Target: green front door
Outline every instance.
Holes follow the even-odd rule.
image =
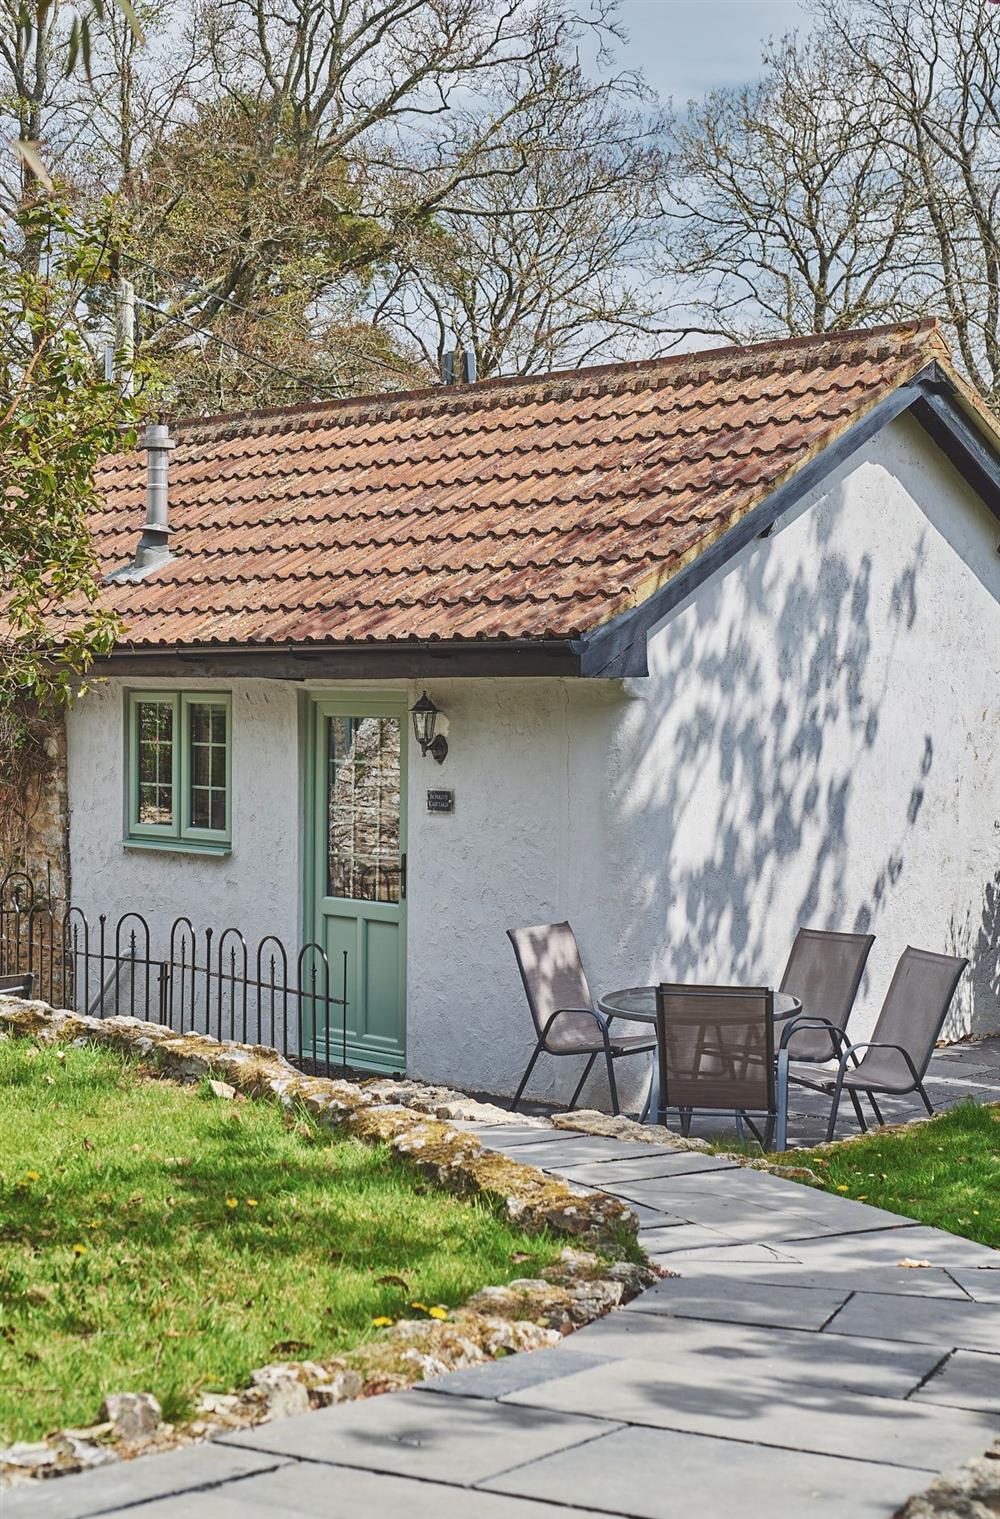
[[[401,1072],[405,1069],[405,736],[406,706],[404,698],[345,697],[313,699],[311,715],[311,786],[314,839],[307,856],[312,875],[310,897],[315,937],[328,956],[335,995],[339,993],[346,950],[347,982],[346,1055],[349,1064],[374,1071]],[[333,1008],[329,1042],[331,1052],[342,1050],[341,1009]],[[315,1027],[316,1044],[325,1047],[326,1030]]]

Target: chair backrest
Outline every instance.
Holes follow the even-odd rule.
[[[822,1017],[841,1030],[845,1029],[859,988],[866,962],[875,939],[874,935],[813,930],[799,927],[779,989],[799,998],[804,1016]],[[832,1041],[822,1030],[802,1029],[791,1036],[788,1047],[791,1058],[824,1062],[837,1054]]]
[[[594,1004],[573,930],[568,922],[507,930],[513,947],[537,1036],[541,1038],[552,1015],[560,1009],[589,1008]],[[575,1018],[568,1015],[555,1021],[547,1037],[547,1044],[551,1050],[570,1050],[584,1039],[592,1041],[598,1032],[595,1020],[589,1017]]]
[[[774,1112],[775,1104],[773,993],[769,988],[716,987],[663,983],[657,989],[658,1028],[664,1054],[666,1076],[665,1107]]]
[[[966,958],[940,954],[907,946],[897,964],[872,1037],[873,1043],[884,1042],[899,1045],[907,1050],[922,1080],[925,1073],[960,978],[969,963]],[[879,1052],[872,1050],[873,1059]]]

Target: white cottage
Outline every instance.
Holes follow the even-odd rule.
[[[71,895],[89,920],[140,910],[156,935],[177,917],[349,952],[348,1058],[356,1065],[510,1093],[533,1041],[506,927],[570,918],[598,988],[666,978],[775,983],[799,924],[876,933],[854,1026],[867,1030],[905,944],[969,955],[952,1033],[1000,1028],[997,915],[1000,898],[1000,438],[994,421],[956,374],[935,324],[925,323],[516,379],[361,398],[176,425],[165,508],[158,489],[139,553],[148,461],[138,452],[106,461],[95,541],[129,632],[67,719]],[[422,754],[408,714],[425,691],[440,713],[437,748]],[[549,1062],[532,1084],[538,1095],[567,1095],[575,1062]],[[151,462],[167,460],[154,432]]]

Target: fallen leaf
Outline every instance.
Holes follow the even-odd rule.
[[[91,1152],[94,1148],[94,1142],[88,1137],[84,1137],[83,1142],[82,1140],[84,1151]]]
[[[530,1259],[528,1252],[518,1251],[513,1253],[510,1257],[511,1263],[520,1264]]]
[[[405,1290],[408,1288],[408,1282],[401,1275],[390,1273],[379,1277],[376,1280],[378,1285],[388,1285],[397,1286]]]
[[[898,1267],[909,1269],[932,1269],[932,1261],[921,1259],[913,1259],[908,1257],[900,1260],[896,1263]]]

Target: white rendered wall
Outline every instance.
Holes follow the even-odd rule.
[[[635,681],[437,680],[426,684],[447,717],[451,752],[443,766],[409,753],[408,1062],[410,1073],[493,1091],[511,1091],[532,1047],[528,1018],[505,929],[513,925],[571,918],[596,990],[663,977],[777,982],[798,923],[877,933],[855,1026],[868,1031],[897,956],[907,943],[971,955],[951,1033],[1000,1028],[1000,753],[1000,566],[997,523],[915,425],[907,420],[894,424],[809,500],[694,594],[650,639],[650,678]],[[290,683],[233,681],[233,853],[225,859],[123,850],[123,682],[111,681],[89,694],[69,716],[69,771],[73,897],[90,913],[138,908],[160,922],[185,912],[198,922],[297,939],[300,896],[297,688]],[[576,1061],[548,1061],[537,1067],[533,1093],[567,1096],[575,1081]],[[425,793],[432,786],[455,789],[453,816],[427,815]]]
[[[1000,568],[998,523],[912,420],[894,424],[766,539],[757,541],[672,616],[650,642],[651,679],[638,683],[620,734],[619,786],[609,839],[609,865],[636,911],[622,935],[628,962],[656,974],[775,982],[798,924],[877,934],[853,1024],[860,1037],[870,1031],[897,957],[907,944],[969,956],[973,963],[961,986],[949,1034],[998,1029],[1000,911]],[[659,915],[664,926],[658,943],[644,926]]]

